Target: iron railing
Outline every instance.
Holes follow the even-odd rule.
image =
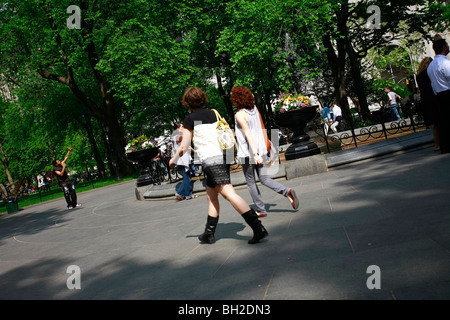
[[[308,124],[307,129],[315,132],[318,137],[316,137],[317,142],[326,144],[328,154],[334,150],[330,145],[339,141],[339,149],[347,149],[374,142],[381,140],[386,140],[393,137],[421,131],[427,129],[427,126],[423,120],[423,118],[416,113],[410,113],[408,117],[397,121],[381,121],[378,123],[359,128],[353,128],[352,124],[349,125],[345,124],[346,127],[343,131],[335,133],[330,128],[328,132],[325,132],[325,127],[321,122],[321,118],[319,113],[313,121]],[[379,111],[383,115],[379,119],[384,119],[388,111]]]

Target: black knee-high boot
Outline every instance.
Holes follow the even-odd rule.
[[[253,238],[248,241],[249,244],[253,244],[257,243],[262,239],[267,236],[268,236],[268,232],[267,231],[258,218],[256,212],[252,209],[247,212],[242,215],[242,216],[252,229],[254,233]]]
[[[216,227],[218,223],[218,217],[216,218],[212,217],[208,215],[204,233],[198,237],[199,240],[206,243],[211,244],[215,243],[215,239],[214,235]]]

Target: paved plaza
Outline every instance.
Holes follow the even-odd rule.
[[[373,299],[450,299],[450,156],[434,152],[431,143],[414,149],[332,168],[328,172],[289,180],[279,179],[282,183],[295,189],[300,199],[300,210],[293,210],[287,199],[264,187],[260,188],[267,205],[269,215],[261,220],[271,236],[254,246],[246,243],[252,235],[251,229],[226,201],[221,198],[221,214],[216,234],[217,242],[212,245],[200,244],[196,237],[203,232],[207,213],[206,193],[200,193],[199,198],[179,202],[169,199],[138,201],[135,195],[135,181],[129,182],[78,194],[82,208],[66,210],[64,198],[22,209],[18,213],[0,215],[0,299],[67,299],[232,300]],[[251,203],[247,188],[238,186],[238,193]],[[79,280],[80,288],[68,288]]]

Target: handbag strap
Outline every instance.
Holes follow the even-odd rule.
[[[263,120],[259,111],[257,108],[258,107],[254,107],[256,108],[259,115],[262,129],[266,144],[267,151],[267,155],[268,153],[269,155],[271,150],[270,141],[267,134]]]
[[[221,115],[219,114],[217,110],[213,109],[210,110],[213,110],[215,112],[217,121],[221,121],[222,119]]]

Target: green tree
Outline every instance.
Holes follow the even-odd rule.
[[[347,120],[351,118],[347,100],[348,88],[346,81],[346,70],[348,70],[353,81],[352,89],[358,98],[361,114],[367,119],[369,112],[367,101],[367,95],[363,80],[361,62],[367,55],[370,49],[376,47],[385,47],[389,41],[403,39],[406,35],[416,32],[426,35],[430,29],[440,30],[448,27],[448,21],[441,18],[444,12],[448,12],[448,7],[437,1],[409,0],[400,0],[382,1],[364,0],[356,2],[344,0],[335,0],[334,10],[329,13],[333,16],[333,23],[329,27],[328,32],[321,38],[333,76],[336,99],[343,109],[344,116]],[[369,21],[373,14],[379,14],[379,21]],[[376,5],[378,12],[369,10],[371,5]]]
[[[5,176],[9,184],[14,183],[14,179],[11,172],[10,165],[11,159],[13,155],[13,151],[9,146],[8,141],[9,129],[7,125],[8,120],[6,115],[11,103],[7,102],[2,99],[0,102],[0,160],[4,168]]]
[[[147,108],[158,108],[164,100],[163,107],[174,104],[174,100],[166,101],[169,89],[173,91],[177,84],[170,84],[170,80],[180,79],[179,66],[184,66],[182,50],[175,40],[176,35],[171,35],[170,25],[176,16],[170,12],[169,2],[133,0],[125,2],[56,0],[52,1],[23,0],[7,2],[0,13],[2,43],[1,48],[3,54],[2,71],[17,79],[26,75],[28,79],[21,79],[24,84],[37,74],[44,78],[69,88],[72,93],[106,129],[111,151],[119,176],[132,173],[134,168],[126,158],[124,149],[126,142],[124,138],[123,124],[133,115],[145,112]],[[81,9],[81,29],[68,29],[66,21],[70,17],[65,11],[71,5],[78,5]],[[152,114],[164,114],[160,108]],[[161,95],[162,87],[165,91]]]
[[[108,127],[108,132],[119,175],[130,174],[133,169],[124,154],[124,143],[123,134],[117,118],[117,110],[115,101],[107,80],[97,68],[102,52],[103,46],[109,35],[102,23],[106,22],[108,17],[116,13],[106,2],[101,3],[92,1],[80,2],[82,27],[80,30],[68,28],[66,22],[68,16],[65,10],[74,2],[70,1],[39,1],[28,0],[24,1],[8,1],[0,13],[1,33],[4,40],[1,46],[2,51],[7,58],[2,63],[3,71],[16,79],[26,74],[30,77],[22,83],[29,82],[36,73],[45,79],[55,81],[61,85],[67,86],[76,97],[90,110],[91,114]],[[97,95],[93,96],[88,94],[94,83],[97,88]]]
[[[313,66],[319,56],[315,40],[322,35],[323,28],[329,20],[328,14],[330,5],[325,1],[257,1],[237,0],[228,5],[227,11],[232,18],[230,23],[222,32],[219,41],[219,53],[228,55],[232,64],[235,84],[249,86],[255,94],[258,105],[266,123],[272,114],[271,101],[282,90],[301,91],[301,80],[307,79]]]
[[[194,73],[189,62],[190,53],[186,43],[177,36],[174,30],[164,24],[154,25],[154,13],[149,13],[138,19],[131,19],[125,22],[112,38],[105,50],[104,58],[98,67],[110,81],[116,98],[123,106],[120,120],[126,129],[135,133],[143,131],[148,135],[157,136],[163,133],[165,129],[172,129],[171,122],[183,114],[180,102],[182,94]]]
[[[189,47],[190,55],[190,65],[195,69],[198,76],[190,81],[189,85],[198,85],[206,88],[210,104],[214,101],[216,109],[223,114],[228,114],[227,119],[232,127],[234,124],[234,113],[232,104],[230,98],[231,89],[235,80],[235,75],[229,55],[224,52],[220,52],[218,48],[218,42],[224,29],[232,22],[232,15],[227,8],[234,1],[207,0],[199,1],[177,0],[176,5],[180,18],[176,26],[183,36],[183,42]],[[209,99],[217,97],[217,90],[219,97],[222,101]],[[215,82],[213,87],[211,79]]]
[[[1,148],[2,153],[1,158],[9,185],[15,181],[24,177],[28,180],[32,181],[31,177],[44,170],[49,161],[46,149],[47,132],[41,124],[42,116],[42,111],[39,107],[33,106],[22,107],[19,103],[10,103],[3,103],[5,107],[0,127],[2,139]]]

